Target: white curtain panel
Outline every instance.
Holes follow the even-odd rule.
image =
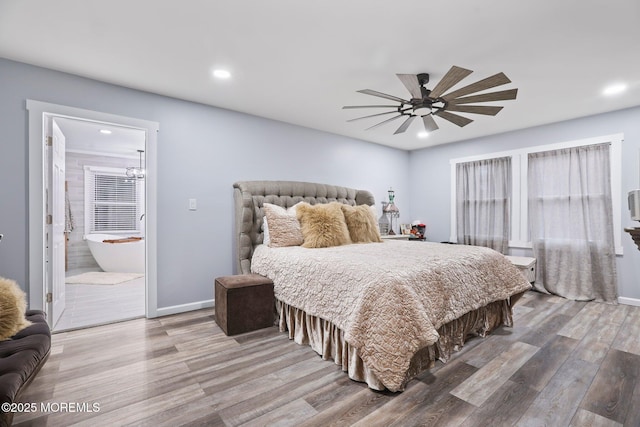
[[[510,226],[511,172],[511,157],[505,157],[456,164],[457,204],[456,210],[458,243],[489,247],[502,253],[507,254]]]
[[[609,144],[593,145],[529,154],[528,175],[529,221],[534,253],[537,260],[537,275],[535,286],[538,290],[558,295],[575,300],[593,300],[611,302],[616,301],[617,293],[614,238],[610,178]]]

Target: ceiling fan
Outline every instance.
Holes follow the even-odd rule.
[[[499,73],[456,90],[446,93],[450,89],[473,72],[453,65],[440,81],[433,89],[429,90],[425,86],[429,81],[429,74],[425,73],[417,74],[396,74],[412,96],[409,100],[368,89],[360,90],[356,92],[388,99],[400,105],[378,105],[344,106],[343,109],[371,108],[390,108],[394,110],[347,120],[349,122],[391,114],[398,114],[366,129],[372,129],[384,124],[405,117],[404,121],[393,134],[399,134],[405,132],[414,119],[418,117],[422,118],[425,130],[431,132],[439,128],[435,121],[434,116],[444,119],[460,127],[466,126],[474,120],[452,112],[457,112],[488,115],[495,115],[504,107],[495,106],[467,105],[473,103],[516,99],[517,89],[513,89],[467,96],[471,94],[512,82],[504,73]]]

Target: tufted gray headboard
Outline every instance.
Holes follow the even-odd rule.
[[[351,205],[375,205],[375,199],[369,191],[331,185],[305,182],[289,181],[242,181],[234,183],[235,227],[237,258],[236,262],[237,274],[249,274],[254,248],[263,242],[263,203],[269,203],[288,208],[301,201],[305,201],[311,204],[324,203],[335,201]]]

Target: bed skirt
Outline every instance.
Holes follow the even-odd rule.
[[[289,338],[302,345],[308,345],[325,360],[332,360],[355,381],[364,382],[373,390],[387,390],[384,386],[358,355],[358,351],[344,340],[344,332],[330,322],[318,317],[306,314],[303,310],[290,306],[276,299],[276,308],[279,315],[279,328],[281,332],[288,331]],[[509,299],[494,302],[464,315],[459,318],[441,326],[438,330],[440,337],[437,342],[422,349],[414,354],[400,391],[404,389],[407,383],[420,373],[434,366],[436,360],[447,361],[452,353],[461,349],[468,337],[477,336],[483,337],[501,325],[512,326],[512,306],[522,293]]]

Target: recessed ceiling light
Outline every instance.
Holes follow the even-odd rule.
[[[418,138],[422,139],[426,139],[429,135],[429,133],[425,131],[422,131],[417,134]]]
[[[213,71],[213,75],[217,78],[223,79],[227,79],[231,77],[231,73],[229,71],[221,69],[217,69]]]
[[[102,129],[101,128],[100,133],[105,134],[107,135],[112,133],[112,131],[107,129]]]
[[[619,94],[623,92],[627,89],[627,85],[623,83],[617,83],[619,84],[614,84],[606,87],[603,91],[602,93],[607,96],[609,96]]]

